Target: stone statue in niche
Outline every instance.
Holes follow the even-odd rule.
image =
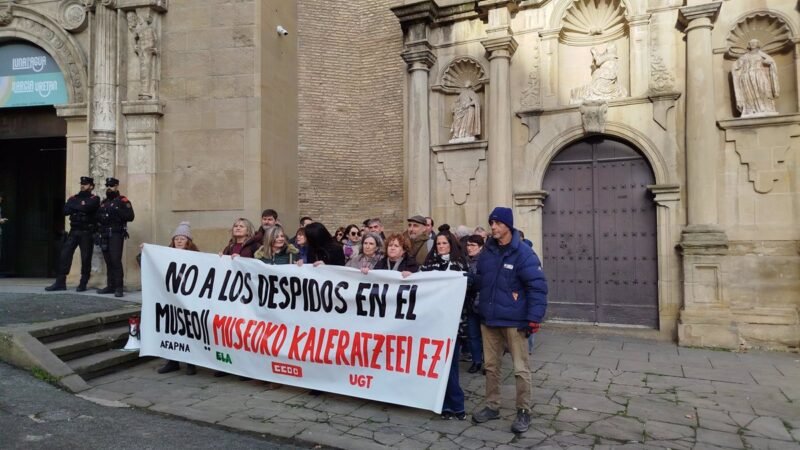
[[[595,47],[591,48],[594,69],[591,82],[578,88],[572,89],[570,103],[575,104],[579,104],[585,100],[610,100],[616,98],[627,96],[627,90],[620,83],[618,78],[619,60],[615,44],[609,44],[604,51],[600,51]]]
[[[748,52],[741,56],[733,65],[732,73],[737,110],[741,111],[741,117],[754,117],[776,115],[775,99],[779,97],[779,84],[776,64],[773,58],[761,50],[761,44],[759,40],[753,39],[748,42]]]
[[[453,105],[453,122],[451,126],[451,138],[448,143],[457,143],[474,142],[477,136],[481,134],[480,111],[480,101],[477,94],[471,86],[471,82],[467,82]]]
[[[138,56],[139,62],[139,73],[141,86],[140,88],[139,99],[151,99],[155,97],[156,63],[156,59],[159,52],[158,47],[157,34],[153,23],[153,18],[149,15],[143,20],[134,12],[128,12],[127,16],[129,29],[132,34],[134,52]]]

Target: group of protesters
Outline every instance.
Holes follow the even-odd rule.
[[[353,267],[365,274],[372,270],[391,270],[400,272],[404,278],[418,271],[462,271],[468,279],[466,297],[455,302],[462,308],[458,336],[453,353],[460,356],[462,344],[471,363],[468,373],[481,372],[486,375],[486,406],[472,414],[472,422],[479,423],[500,418],[500,372],[503,354],[511,353],[517,390],[516,415],[511,428],[516,434],[527,431],[530,421],[531,395],[529,357],[531,334],[537,332],[545,311],[547,287],[540,263],[530,244],[513,225],[513,214],[509,208],[498,207],[488,216],[491,234],[481,227],[471,228],[461,225],[453,232],[448,224],[440,225],[434,234],[432,218],[418,215],[408,218],[406,231],[385,234],[380,218],[366,219],[361,226],[353,224],[336,228],[333,234],[322,224],[307,216],[300,219],[300,227],[289,236],[279,221],[277,211],[264,209],[258,229],[246,218],[237,218],[231,226],[229,240],[219,254],[233,257],[254,258],[267,264],[328,265]],[[456,358],[451,365],[441,415],[442,419],[466,420],[465,399],[459,380],[459,366]],[[174,232],[169,247],[196,251],[189,222],[181,222]],[[178,361],[167,361],[157,373],[167,373],[179,370]],[[196,374],[194,365],[187,365],[187,375]],[[216,371],[213,376],[225,376],[226,372]]]

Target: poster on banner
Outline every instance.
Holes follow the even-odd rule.
[[[142,254],[141,355],[162,357],[261,380],[425,409],[440,412],[450,368],[460,315],[466,288],[466,278],[459,272],[424,272],[403,279],[399,272],[375,270],[366,275],[353,268],[326,266],[267,265],[258,260],[178,250],[154,245],[145,245]]]

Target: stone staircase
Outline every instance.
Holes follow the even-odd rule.
[[[79,392],[90,388],[86,381],[153,359],[148,357],[139,357],[139,351],[127,352],[121,350],[127,342],[129,333],[128,322],[129,317],[140,314],[139,306],[135,305],[129,308],[30,325],[0,328],[0,358],[15,365],[29,369],[73,392]]]

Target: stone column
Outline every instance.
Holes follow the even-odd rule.
[[[94,4],[91,33],[91,77],[90,81],[91,97],[91,133],[89,139],[89,156],[90,172],[99,187],[103,187],[103,179],[116,174],[116,139],[117,107],[116,96],[117,74],[117,28],[116,11],[113,7],[114,0],[104,0]]]
[[[793,51],[795,70],[795,76],[796,92],[798,105],[798,109],[800,109],[800,38],[795,37],[793,41],[794,45],[794,53]]]
[[[429,70],[436,60],[428,40],[416,40],[407,44],[402,56],[408,67],[410,78],[408,93],[408,122],[407,126],[408,164],[407,184],[408,188],[408,215],[420,214],[425,215],[430,214],[430,189],[431,177],[429,104]],[[425,35],[426,24],[420,23],[412,26],[421,29],[413,30],[411,34]]]
[[[680,21],[685,26],[686,40],[686,139],[685,144],[687,175],[688,225],[712,225],[718,223],[718,204],[716,179],[719,159],[718,138],[715,116],[714,79],[713,60],[711,34],[713,23],[719,13],[721,2],[680,8]]]
[[[645,95],[649,86],[649,49],[650,45],[649,32],[650,14],[628,17],[628,23],[630,31],[630,47],[629,51],[630,57],[630,93],[631,97],[635,97]]]
[[[500,205],[511,205],[513,200],[513,170],[511,140],[511,123],[512,117],[510,83],[510,60],[518,45],[510,31],[510,11],[506,5],[489,10],[487,32],[489,37],[481,42],[486,50],[490,61],[488,94],[487,131],[489,144],[487,165],[488,171],[488,196],[489,208]]]

